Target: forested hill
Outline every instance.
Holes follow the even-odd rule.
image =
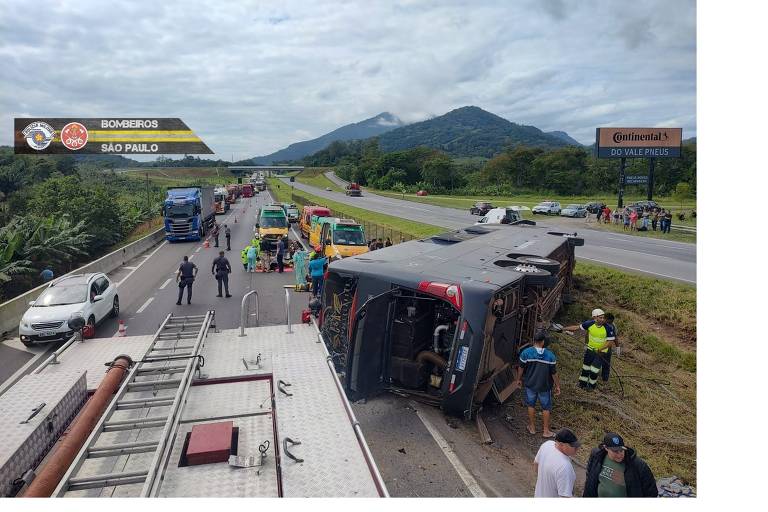
[[[326,147],[334,141],[344,141],[365,139],[379,135],[402,126],[403,122],[395,116],[387,112],[383,112],[376,116],[357,123],[349,124],[336,129],[317,138],[311,140],[294,143],[283,149],[269,155],[252,158],[253,163],[259,165],[270,165],[277,162],[297,160],[314,153]]]
[[[441,116],[395,129],[379,136],[380,148],[386,152],[425,146],[444,151],[453,156],[469,156],[491,157],[503,151],[505,147],[520,145],[552,149],[565,146],[569,144],[558,137],[544,133],[536,127],[516,124],[475,106],[466,106],[449,112]]]

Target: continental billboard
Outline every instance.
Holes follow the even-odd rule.
[[[679,157],[681,153],[682,137],[682,128],[597,128],[596,141],[596,149],[598,158],[666,158]]]

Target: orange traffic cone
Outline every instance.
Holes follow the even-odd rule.
[[[206,239],[203,244],[203,247],[206,248],[206,249],[210,247],[210,245],[209,240]]]
[[[118,334],[120,337],[124,337],[128,334],[126,332],[126,328],[124,320],[119,320],[118,323],[119,325]]]

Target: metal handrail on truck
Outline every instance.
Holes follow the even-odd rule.
[[[287,333],[290,334],[292,333],[292,329],[290,321],[290,293],[288,289],[286,287],[285,291],[286,307],[285,305],[286,317]]]
[[[259,299],[258,294],[256,290],[251,290],[243,296],[241,304],[240,327],[240,332],[239,337],[245,337],[245,327],[247,323],[247,308],[248,300],[251,295],[254,295],[256,307],[256,327],[260,326],[259,325]]]

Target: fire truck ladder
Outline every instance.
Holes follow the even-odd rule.
[[[205,315],[185,316],[168,315],[160,326],[143,358],[135,363],[86,442],[56,488],[52,496],[63,496],[66,492],[143,483],[139,497],[151,497],[157,495],[167,459],[170,455],[175,434],[195,371],[202,366],[200,352],[209,328],[214,325],[215,311],[208,311]],[[130,461],[131,454],[153,454],[152,458],[142,457],[138,461],[150,460],[146,466],[129,471],[95,474],[83,470],[83,464],[88,460],[108,457],[117,458],[116,466],[121,462],[124,467],[130,462],[135,466],[136,460]],[[137,439],[143,430],[164,427],[159,438],[123,443],[98,443],[101,436],[107,433],[128,431],[132,439]],[[125,419],[113,419],[116,412],[142,408],[150,413],[144,416]]]

